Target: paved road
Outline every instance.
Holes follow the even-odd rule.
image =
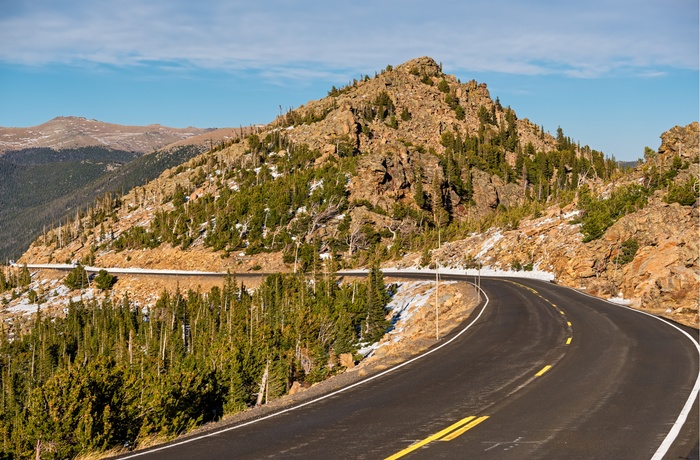
[[[143,453],[143,459],[253,458],[358,459],[396,458],[561,459],[652,459],[662,445],[663,458],[692,458],[698,454],[698,402],[689,403],[689,397],[697,388],[699,354],[695,341],[663,321],[552,284],[530,280],[483,279],[482,286],[490,299],[483,310],[477,308],[468,323],[481,314],[467,331],[428,356],[344,392],[264,420],[163,449]],[[689,413],[673,444],[664,440],[682,413]],[[442,338],[443,345],[453,337]]]

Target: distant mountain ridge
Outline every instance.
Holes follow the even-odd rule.
[[[82,117],[68,116],[60,116],[38,126],[23,128],[19,127],[0,127],[0,156],[8,151],[18,150],[41,147],[46,147],[58,150],[62,149],[92,146],[102,146],[125,151],[143,153],[148,153],[185,139],[208,132],[213,130],[193,127],[183,128],[173,128],[155,124],[144,126],[127,126],[103,122]]]
[[[122,151],[99,146],[91,146],[58,150],[47,148],[35,148],[12,151],[0,157],[0,260],[13,259],[19,256],[44,228],[66,220],[68,215],[74,215],[76,211],[106,193],[116,195],[127,192],[137,185],[141,185],[158,176],[165,170],[178,165],[203,152],[202,146],[186,145],[158,150],[149,154]]]
[[[248,127],[213,129],[191,128],[171,128],[155,124],[144,126],[126,126],[78,117],[69,116],[55,118],[38,126],[26,128],[0,128],[0,261],[18,257],[45,227],[65,220],[67,216],[105,193],[126,193],[133,187],[158,177],[164,170],[178,165],[202,152],[252,132],[254,128]]]

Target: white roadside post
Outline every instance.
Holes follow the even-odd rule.
[[[439,259],[436,258],[436,275],[435,298],[435,320],[436,336],[436,340],[439,340],[439,291],[438,293],[439,287]]]

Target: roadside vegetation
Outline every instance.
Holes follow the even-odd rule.
[[[376,342],[391,324],[385,318],[390,292],[379,269],[372,269],[366,281],[339,284],[334,273],[323,273],[318,258],[316,276],[310,279],[295,274],[269,276],[253,293],[231,275],[221,287],[214,287],[208,292],[163,292],[153,308],[142,309],[127,299],[117,303],[110,300],[71,302],[64,318],[43,317],[40,312],[25,333],[5,326],[0,337],[0,375],[3,383],[0,404],[0,430],[3,446],[3,458],[33,458],[39,449],[42,460],[70,458],[82,452],[101,451],[116,447],[133,447],[153,436],[170,438],[202,424],[285,395],[293,382],[314,383],[343,370],[337,361],[341,353],[355,353],[360,344]]]

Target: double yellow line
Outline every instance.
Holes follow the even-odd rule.
[[[469,416],[430,436],[386,458],[385,460],[394,460],[402,457],[434,441],[450,441],[461,435],[470,429],[476,426],[485,420],[489,418],[489,416],[480,416],[482,417]]]

